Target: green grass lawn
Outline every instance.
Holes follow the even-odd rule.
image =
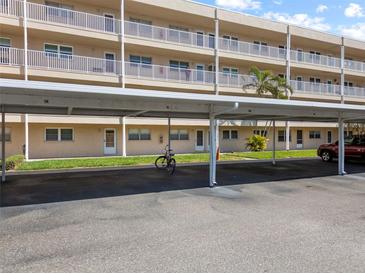
[[[45,170],[60,169],[81,168],[104,167],[133,166],[154,164],[154,162],[157,156],[131,156],[129,157],[110,157],[88,158],[83,158],[59,160],[47,160],[24,162],[17,166],[16,170]],[[221,153],[221,161],[229,161],[249,159],[271,159],[272,155],[272,151],[267,151],[263,152],[247,152],[225,153]],[[183,154],[175,156],[177,163],[188,163],[209,162],[209,153],[197,153],[195,154]],[[316,150],[302,150],[294,151],[279,151],[276,153],[277,159],[292,158],[316,157]]]

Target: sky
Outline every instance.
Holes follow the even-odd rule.
[[[365,0],[194,0],[200,2],[228,9],[242,12],[279,21],[281,21],[335,34],[342,35],[356,39],[365,40]]]

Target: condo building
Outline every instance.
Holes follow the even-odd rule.
[[[0,0],[0,78],[132,88],[134,89],[192,93],[257,97],[256,90],[249,85],[253,80],[249,73],[251,67],[255,66],[286,78],[294,91],[289,100],[365,104],[365,43],[350,39],[222,9],[185,0],[111,0],[107,1],[89,0]],[[160,153],[167,143],[168,137],[167,119],[139,118],[138,114],[126,117],[103,117],[102,113],[91,116],[74,115],[71,107],[67,116],[8,114],[5,128],[7,155],[24,153],[31,159],[115,155],[135,155]],[[255,133],[269,138],[268,149],[272,149],[274,141],[278,149],[305,149],[316,148],[319,144],[336,141],[338,133],[335,124],[302,122],[278,122],[275,135],[270,121],[251,121],[248,115],[245,121],[219,121],[219,145],[221,152],[246,151],[246,139]],[[172,119],[170,136],[173,150],[179,153],[207,151],[209,147],[209,121],[198,119]]]

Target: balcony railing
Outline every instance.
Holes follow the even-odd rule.
[[[175,68],[161,65],[143,64],[138,63],[126,62],[125,65],[125,70],[126,76],[132,77],[140,79],[149,79],[153,80],[174,82],[195,84],[214,85],[215,73],[210,71],[190,69],[179,68]]]
[[[340,68],[341,64],[341,60],[339,58],[321,55],[314,54],[306,52],[297,51],[295,50],[291,50],[291,61],[293,62],[300,63],[304,63],[318,65],[333,68]]]
[[[16,66],[20,66],[24,65],[24,51],[21,49],[5,47],[0,47],[0,65]]]
[[[357,87],[345,87],[344,92],[345,96],[356,97],[365,97],[365,88]]]
[[[247,87],[254,84],[254,78],[253,76],[238,74],[233,74],[225,73],[221,72],[220,74],[219,72],[219,85],[223,87],[235,88],[244,89],[244,87]]]
[[[348,69],[355,71],[364,72],[365,72],[365,63],[363,62],[356,61],[350,60],[345,60],[344,65],[345,68]]]
[[[340,95],[341,87],[338,85],[319,83],[306,82],[302,81],[291,80],[291,85],[294,91],[301,93],[306,93],[322,95]]]
[[[22,1],[14,0],[0,0],[0,14],[11,16],[22,16],[23,12],[23,3]]]
[[[240,54],[255,56],[259,56],[264,57],[285,60],[286,58],[286,49],[281,49],[277,47],[266,46],[257,44],[239,41],[232,40],[223,38],[219,38],[219,48],[224,51],[232,52]]]
[[[125,23],[125,34],[127,35],[140,37],[150,39],[167,42],[182,44],[190,46],[205,48],[214,48],[215,38],[202,34],[184,31],[144,24],[127,21]]]

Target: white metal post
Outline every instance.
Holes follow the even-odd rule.
[[[220,67],[219,52],[219,34],[220,36],[219,26],[218,9],[215,9],[215,94],[219,96],[219,71]],[[215,144],[216,151],[216,155],[219,155],[220,146],[219,129],[219,119],[218,121],[217,119],[215,128],[216,140],[216,146]]]
[[[125,40],[125,7],[124,0],[121,0],[120,5],[120,12],[121,32],[120,36],[121,46],[121,74],[122,88],[125,88]]]
[[[168,121],[168,148],[170,151],[171,147],[171,119],[169,116]]]
[[[212,113],[210,116],[210,164],[209,169],[210,173],[209,180],[209,185],[210,187],[214,187],[217,183],[216,182],[216,139],[216,134],[214,134],[216,131],[216,122],[215,117]]]
[[[338,145],[338,171],[339,175],[344,175],[346,174],[345,169],[345,148],[344,127],[344,123],[343,119],[339,118],[338,125],[338,134],[339,138]]]
[[[290,85],[292,83],[290,82],[291,76],[291,36],[290,27],[288,24],[287,29],[287,41],[286,60],[286,81],[287,85]],[[290,149],[290,125],[289,121],[286,121],[285,125],[286,127],[286,150],[289,151]],[[290,93],[287,89],[286,94],[289,101],[290,99],[291,94]]]
[[[274,119],[273,124],[273,141],[272,156],[272,164],[275,165],[276,165],[276,122]]]
[[[24,80],[28,82],[28,27],[27,6],[27,0],[23,0],[23,22],[24,42]],[[29,119],[28,114],[25,114],[24,116],[25,136],[24,134],[25,142],[24,141],[25,148],[24,153],[25,161],[28,161],[29,159],[29,123],[28,125]]]
[[[345,58],[345,50],[344,37],[342,37],[341,54],[341,63],[340,61],[341,67],[341,102],[342,104],[346,101],[344,99],[345,93],[345,72],[344,68]]]
[[[6,147],[5,128],[5,115],[4,106],[2,109],[2,122],[1,126],[2,132],[1,136],[2,152],[2,172],[1,181],[2,183],[6,181],[6,155],[5,151]]]
[[[126,147],[126,117],[122,117],[122,156],[125,157],[127,156]]]

